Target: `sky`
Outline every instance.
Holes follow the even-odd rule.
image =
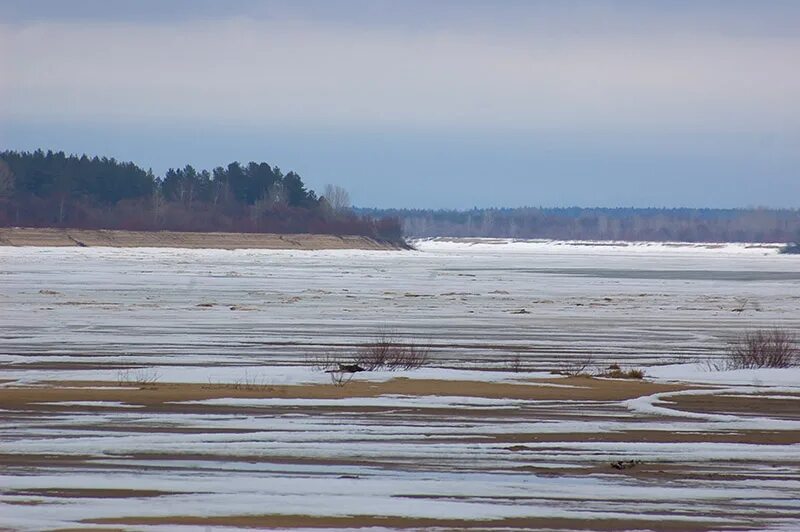
[[[550,1],[230,0],[3,0],[0,4],[0,149],[46,149],[111,156],[152,168],[156,173],[187,164],[208,169],[234,160],[266,162],[298,173],[316,191],[329,182],[348,189],[356,205],[368,207],[463,208],[499,206],[800,207],[800,2],[790,0]]]

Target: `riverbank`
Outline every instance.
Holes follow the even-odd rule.
[[[113,230],[97,230],[46,228],[0,228],[0,246],[10,246],[65,247],[69,246],[88,247],[149,247],[203,249],[289,249],[312,250],[347,249],[379,250],[400,249],[398,245],[361,236],[349,235],[242,233],[220,233],[160,231],[156,232]]]

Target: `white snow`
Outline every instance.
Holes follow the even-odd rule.
[[[764,414],[684,412],[669,400],[687,393],[795,398],[800,382],[797,369],[714,372],[684,361],[715,353],[740,330],[777,326],[799,331],[800,257],[777,254],[777,246],[740,244],[610,243],[497,240],[418,241],[415,252],[44,248],[0,248],[0,379],[4,386],[45,385],[49,381],[135,382],[138,372],[157,381],[262,387],[330,382],[330,376],[313,366],[318,359],[350,360],[358,346],[389,326],[404,340],[432,346],[430,367],[411,371],[358,373],[353,379],[377,382],[395,378],[496,382],[565,387],[566,383],[529,383],[592,353],[596,364],[644,368],[649,380],[698,384],[701,389],[652,395],[627,401],[547,401],[475,398],[463,395],[386,396],[344,399],[229,398],[168,404],[158,409],[109,401],[46,401],[57,408],[2,411],[10,420],[0,428],[0,453],[42,457],[36,465],[8,466],[0,476],[0,525],[23,531],[75,526],[78,520],[125,515],[229,515],[239,513],[296,513],[320,515],[399,515],[446,518],[547,517],[706,521],[716,526],[796,528],[800,520],[799,446],[712,442],[711,436],[746,430],[798,431],[800,419]],[[609,462],[632,459],[683,466],[702,474],[690,479],[639,478],[611,471]],[[78,498],[18,490],[73,488],[160,489],[168,493],[160,497]],[[636,431],[708,435],[710,441],[657,443],[636,440]],[[629,441],[585,441],[573,435],[608,435],[630,433]],[[49,456],[85,459],[90,467],[74,467]],[[519,446],[515,435],[549,435],[541,440],[523,437]],[[135,527],[144,530],[173,530],[179,527]],[[717,511],[724,519],[699,518]],[[524,371],[513,373],[516,358]]]
[[[321,369],[305,366],[171,366],[152,368],[143,367],[145,378],[149,376],[157,383],[197,383],[213,385],[224,384],[259,387],[307,384],[322,384],[331,383],[331,376]],[[401,371],[367,371],[354,374],[352,380],[359,381],[382,382],[400,378],[431,380],[494,382],[506,382],[534,386],[557,387],[573,387],[569,385],[545,382],[530,382],[530,379],[551,379],[559,377],[549,372],[521,372],[434,368],[421,368]],[[67,378],[73,381],[126,382],[130,385],[137,385],[136,374],[138,367],[122,374],[119,370],[92,369],[48,370],[13,369],[2,372],[3,378],[12,381],[4,383],[5,386],[32,385],[49,381],[62,381]],[[89,387],[96,390],[101,387]]]
[[[728,370],[718,370],[710,369],[706,364],[692,363],[688,364],[682,364],[651,366],[644,369],[648,378],[661,381],[677,381],[681,382],[728,385],[746,385],[758,387],[780,387],[800,391],[800,367],[782,368],[763,368]]]
[[[469,250],[478,252],[497,251],[504,253],[527,253],[541,251],[547,251],[565,253],[603,252],[650,253],[661,255],[694,253],[718,256],[722,254],[763,255],[777,255],[786,243],[767,243],[763,244],[745,243],[711,243],[602,241],[573,241],[537,239],[489,238],[459,238],[438,237],[415,239],[410,242],[416,249],[427,252],[440,251],[460,251]]]
[[[593,353],[598,362],[640,366],[675,358],[692,358],[721,347],[732,334],[748,328],[772,326],[800,329],[797,295],[800,278],[800,256],[776,255],[774,248],[757,245],[687,245],[646,243],[622,246],[516,241],[499,243],[421,242],[419,252],[338,250],[328,251],[221,250],[4,247],[0,252],[0,290],[6,334],[1,339],[0,368],[10,370],[56,362],[103,366],[285,366],[326,355],[348,358],[356,345],[370,340],[382,327],[394,328],[403,339],[433,345],[432,358],[448,367],[502,367],[518,356],[534,370],[558,369],[568,358]]]

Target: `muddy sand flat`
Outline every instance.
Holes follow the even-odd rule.
[[[784,520],[800,520],[796,497],[798,484],[800,432],[781,407],[773,418],[767,406],[798,401],[800,393],[763,391],[742,395],[720,387],[578,377],[526,378],[523,374],[514,383],[399,377],[384,381],[354,380],[347,384],[265,385],[181,383],[129,383],[93,381],[6,382],[0,389],[0,419],[6,431],[0,449],[0,504],[11,527],[65,529],[87,526],[142,530],[178,526],[201,530],[209,527],[350,529],[379,526],[387,529],[498,530],[747,530]],[[696,418],[737,411],[737,418],[722,423]],[[670,409],[666,412],[648,411],[646,404]]]
[[[144,406],[163,407],[173,402],[223,398],[264,398],[335,399],[399,395],[408,396],[448,396],[549,401],[619,401],[657,393],[684,390],[689,387],[683,385],[651,383],[646,381],[601,379],[585,377],[570,377],[547,379],[528,379],[521,383],[466,381],[448,381],[399,377],[385,382],[377,382],[353,380],[344,387],[327,384],[293,385],[251,385],[186,383],[122,384],[118,382],[77,381],[49,382],[45,385],[4,387],[0,389],[0,407],[20,407],[43,402],[74,401],[103,401],[122,402]]]

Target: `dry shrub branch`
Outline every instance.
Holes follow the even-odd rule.
[[[774,329],[750,331],[729,342],[724,358],[717,365],[717,369],[775,368],[786,368],[800,364],[800,351],[795,335],[783,329],[776,328]]]
[[[382,330],[372,342],[362,345],[356,352],[355,363],[368,371],[383,369],[393,371],[419,368],[426,365],[430,359],[430,348],[426,346],[403,341],[392,331]]]

